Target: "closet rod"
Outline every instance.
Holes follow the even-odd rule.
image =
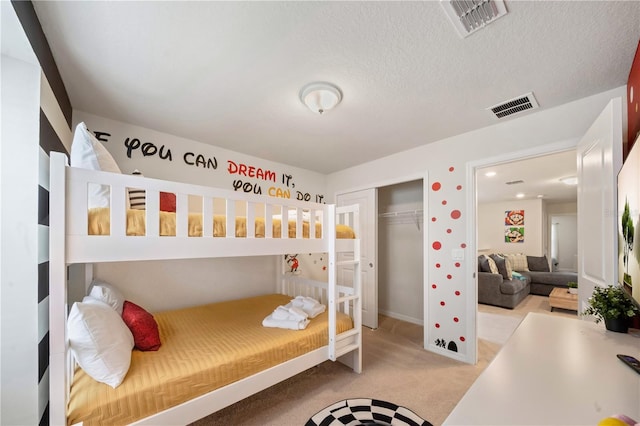
[[[381,213],[380,212],[379,217],[390,217],[407,216],[414,215],[419,216],[417,215],[422,215],[423,211],[423,210],[419,209],[421,210],[412,210],[400,211]]]

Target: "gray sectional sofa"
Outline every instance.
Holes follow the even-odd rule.
[[[524,270],[518,271],[519,276],[506,280],[502,273],[495,273],[484,271],[479,257],[478,284],[478,302],[480,303],[513,309],[529,294],[548,296],[554,287],[568,288],[568,282],[577,282],[577,273],[571,272],[551,272],[546,257],[527,256],[529,271]]]

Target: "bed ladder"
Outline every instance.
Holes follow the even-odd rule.
[[[362,326],[361,253],[359,241],[354,244],[353,258],[338,261],[335,248],[336,241],[332,238],[328,257],[329,267],[329,286],[328,290],[329,308],[329,323],[334,325],[329,330],[329,359],[335,361],[341,356],[352,353],[352,358],[340,360],[353,368],[358,374],[361,370]],[[338,334],[336,328],[336,313],[339,309],[344,312],[351,312],[354,323],[354,327],[348,331]],[[345,208],[338,207],[336,212],[329,215],[330,225],[330,230],[335,228],[336,214],[352,212],[355,223],[351,224],[358,231],[358,211],[357,206],[350,206]],[[345,287],[337,284],[337,279],[339,267],[350,267],[352,274],[352,287]],[[337,208],[333,205],[332,210]]]

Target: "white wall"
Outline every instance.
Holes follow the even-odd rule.
[[[84,120],[91,132],[100,132],[99,137],[113,156],[123,173],[130,173],[137,168],[147,177],[198,184],[234,190],[234,182],[241,181],[249,185],[252,193],[259,192],[263,195],[276,195],[282,198],[296,199],[307,196],[313,201],[326,202],[326,175],[274,162],[121,122],[116,121],[75,110],[73,116],[74,125]],[[157,311],[277,291],[275,278],[278,270],[276,256],[263,257],[185,260],[178,260],[167,262],[124,262],[95,265],[94,272],[95,276],[109,282],[119,288],[127,298],[151,311]],[[138,149],[128,149],[134,138],[140,141]],[[238,172],[240,164],[247,166],[243,174]],[[144,143],[149,143],[144,151],[155,155],[143,155]],[[199,155],[202,161],[195,163]]]
[[[378,188],[378,212],[382,215],[378,220],[378,308],[380,313],[417,324],[423,324],[423,253],[424,224],[421,216],[405,215],[385,217],[384,213],[423,210],[423,182],[420,180]]]
[[[39,152],[40,68],[34,58],[29,62],[6,55],[4,49],[1,59],[1,107],[2,111],[0,157],[0,232],[2,236],[0,252],[0,424],[13,425],[39,424],[42,412],[39,407],[38,343],[40,339],[38,295],[38,266],[40,258],[48,255],[48,238],[41,239],[38,224],[38,184]],[[3,26],[7,13],[14,13],[2,2]],[[7,37],[4,27],[2,36]]]
[[[327,180],[328,194],[377,187],[408,180],[429,172],[429,199],[424,201],[428,220],[426,234],[428,250],[425,254],[426,275],[425,284],[426,315],[425,320],[425,341],[430,350],[470,362],[475,362],[476,350],[475,319],[476,306],[475,285],[475,229],[471,227],[473,219],[467,210],[467,205],[473,205],[471,189],[466,186],[474,181],[466,169],[467,165],[504,157],[509,153],[529,154],[535,147],[563,145],[564,149],[574,146],[611,99],[617,97],[626,98],[626,86],[621,87],[557,107],[524,114],[520,117],[512,117],[486,128],[480,129],[366,163],[329,175]],[[456,262],[452,257],[461,248],[464,253],[464,261]],[[444,346],[454,343],[456,351],[446,350]]]
[[[543,205],[542,200],[521,200],[505,202],[485,203],[477,205],[477,251],[492,253],[522,253],[533,256],[539,256],[543,254]],[[505,243],[505,212],[510,210],[523,210],[525,215],[524,224],[524,241],[517,243]]]

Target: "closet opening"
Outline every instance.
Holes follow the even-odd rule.
[[[378,313],[384,316],[424,326],[424,277],[423,273],[424,251],[423,179],[378,187],[378,242],[377,246],[378,258]]]

